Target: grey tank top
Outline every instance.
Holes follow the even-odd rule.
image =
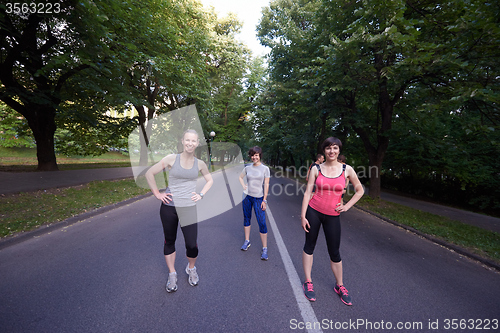
[[[168,173],[168,186],[165,193],[172,193],[172,201],[167,204],[169,206],[184,207],[195,206],[196,204],[191,198],[196,190],[196,185],[199,171],[198,166],[198,160],[195,156],[193,165],[191,169],[185,169],[181,166],[180,159],[180,154],[177,153],[175,161]]]

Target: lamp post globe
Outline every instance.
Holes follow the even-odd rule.
[[[214,169],[212,161],[212,148],[210,144],[209,147],[209,160],[211,171],[215,171],[212,169]],[[216,134],[214,131],[211,131],[209,135],[210,135],[210,142],[212,142]]]

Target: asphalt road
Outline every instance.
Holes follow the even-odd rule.
[[[0,195],[5,194],[43,190],[51,188],[73,186],[88,183],[92,181],[119,179],[130,177],[134,175],[132,167],[123,167],[121,168],[107,168],[85,169],[58,171],[13,172],[0,172]]]
[[[260,242],[257,225],[254,220],[251,236],[252,245],[247,253],[240,250],[243,238],[241,205],[235,200],[236,207],[200,223],[198,242],[200,252],[197,266],[201,283],[196,287],[189,286],[184,269],[187,263],[182,235],[178,233],[177,249],[178,291],[169,295],[164,291],[167,269],[162,251],[163,239],[158,200],[150,197],[0,250],[0,332],[284,332],[307,331],[301,328],[318,328],[311,331],[382,332],[472,332],[489,327],[491,332],[500,326],[500,277],[498,273],[435,244],[356,209],[343,214],[341,254],[344,262],[344,282],[353,299],[353,307],[345,306],[333,291],[334,282],[323,235],[318,241],[313,269],[313,280],[318,301],[310,303],[298,292],[303,276],[301,256],[304,237],[299,218],[302,196],[294,181],[272,178],[269,202],[269,261],[260,261]],[[215,180],[224,187],[222,174],[214,174]]]

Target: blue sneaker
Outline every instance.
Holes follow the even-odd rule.
[[[343,303],[350,306],[352,305],[351,297],[348,295],[348,291],[347,290],[344,286],[340,286],[336,284],[335,288],[334,286],[334,291],[339,295]]]
[[[303,289],[305,297],[311,302],[316,301],[316,298],[312,282],[308,281],[306,281],[303,285]]]
[[[247,251],[248,249],[251,245],[250,241],[249,240],[245,240],[245,241],[241,248],[242,251]]]
[[[261,256],[261,260],[268,260],[267,246],[266,248],[265,246],[262,250]]]

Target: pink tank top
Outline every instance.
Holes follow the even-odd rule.
[[[340,213],[334,210],[341,201],[343,191],[346,182],[345,175],[345,165],[343,165],[343,170],[340,176],[333,178],[331,178],[324,176],[319,168],[319,174],[315,181],[316,187],[316,192],[309,202],[309,206],[317,211],[326,215],[338,216]]]

